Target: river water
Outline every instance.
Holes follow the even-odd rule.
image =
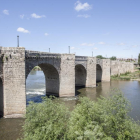
[[[110,89],[115,88],[119,88],[124,94],[127,99],[131,102],[132,110],[129,114],[134,120],[140,120],[140,82],[138,81],[110,81],[112,82],[103,83],[99,83],[97,87],[95,88],[91,88],[77,87],[76,90],[76,96],[74,97],[64,98],[60,98],[60,101],[64,102],[66,106],[70,108],[71,111],[76,104],[77,104],[78,100],[79,97],[83,97],[84,96],[88,97],[92,100],[95,100],[95,102],[100,95],[106,97],[110,95],[108,93]],[[31,71],[26,81],[26,94],[27,106],[29,101],[40,102],[42,101],[41,97],[44,96],[45,96],[45,79],[44,75],[42,71]],[[0,140],[15,140],[20,137],[22,128],[22,126],[24,123],[24,119],[8,119],[0,118]]]

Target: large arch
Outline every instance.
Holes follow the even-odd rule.
[[[84,66],[80,64],[77,64],[75,67],[75,85],[78,86],[85,86],[86,84],[86,80],[87,74],[86,70]]]
[[[96,66],[96,82],[101,82],[102,80],[102,69],[100,65],[98,63]]]
[[[46,63],[41,63],[37,65],[42,69],[42,70],[44,74],[45,78],[46,93],[46,95],[54,95],[59,96],[59,74],[57,70],[53,65]],[[32,69],[35,67],[34,65]],[[30,71],[31,73],[31,70]]]
[[[1,78],[0,79],[0,116],[3,116],[4,111],[3,113],[4,107],[4,103],[3,90],[3,82]]]

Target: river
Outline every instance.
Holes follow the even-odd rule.
[[[97,87],[95,88],[88,88],[80,87],[82,88],[77,87],[76,90],[76,96],[74,97],[64,98],[60,98],[60,101],[64,102],[66,106],[70,108],[71,111],[76,104],[77,104],[79,96],[80,97],[81,97],[85,96],[90,98],[91,100],[95,100],[95,102],[100,95],[106,97],[110,95],[108,93],[110,89],[115,88],[119,88],[124,94],[127,99],[131,102],[132,110],[129,114],[134,120],[140,120],[140,82],[138,81],[110,81],[112,82],[103,83],[99,83]],[[40,102],[42,101],[41,97],[44,96],[45,96],[45,79],[44,75],[42,71],[32,71],[29,75],[26,81],[26,94],[27,106],[29,101]],[[0,140],[16,140],[21,134],[22,126],[24,122],[24,119],[8,119],[0,118]]]

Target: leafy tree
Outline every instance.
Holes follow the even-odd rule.
[[[138,64],[140,64],[140,54],[139,52],[138,59]]]
[[[106,98],[103,97],[99,98],[97,102],[93,101],[86,97],[80,98],[80,103],[76,105],[75,109],[69,114],[69,113],[66,107],[58,102],[57,100],[53,101],[50,99],[44,99],[43,103],[38,104],[31,102],[27,109],[27,113],[24,127],[24,140],[79,140],[132,140],[136,140],[140,139],[140,127],[139,123],[134,121],[127,115],[130,110],[130,103],[125,99],[123,94],[119,90],[115,89],[111,91],[111,92],[110,97]]]
[[[96,58],[103,59],[107,59],[101,55],[97,55]]]
[[[116,56],[113,56],[109,59],[113,60],[116,60]]]

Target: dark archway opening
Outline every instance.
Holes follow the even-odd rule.
[[[58,72],[55,67],[49,64],[40,64],[39,67],[43,70],[45,77],[46,92],[46,95],[50,95],[59,96],[59,76]]]
[[[84,66],[80,64],[79,64],[75,66],[75,86],[78,87],[76,86],[80,87],[78,86],[82,87],[80,86],[85,87],[86,83],[86,77],[87,75],[86,70]]]
[[[4,102],[3,89],[3,83],[1,78],[0,80],[0,117],[3,117],[4,113],[3,111],[4,109]]]
[[[96,82],[101,82],[102,80],[102,69],[100,65],[98,63],[96,66]]]
[[[38,65],[39,69],[38,70],[37,66],[32,69],[29,74],[26,81],[26,104],[28,104],[30,100],[31,101],[38,102],[42,102],[42,96],[49,96],[51,95],[55,96],[59,96],[59,76],[58,72],[54,66],[49,64],[43,63]]]

